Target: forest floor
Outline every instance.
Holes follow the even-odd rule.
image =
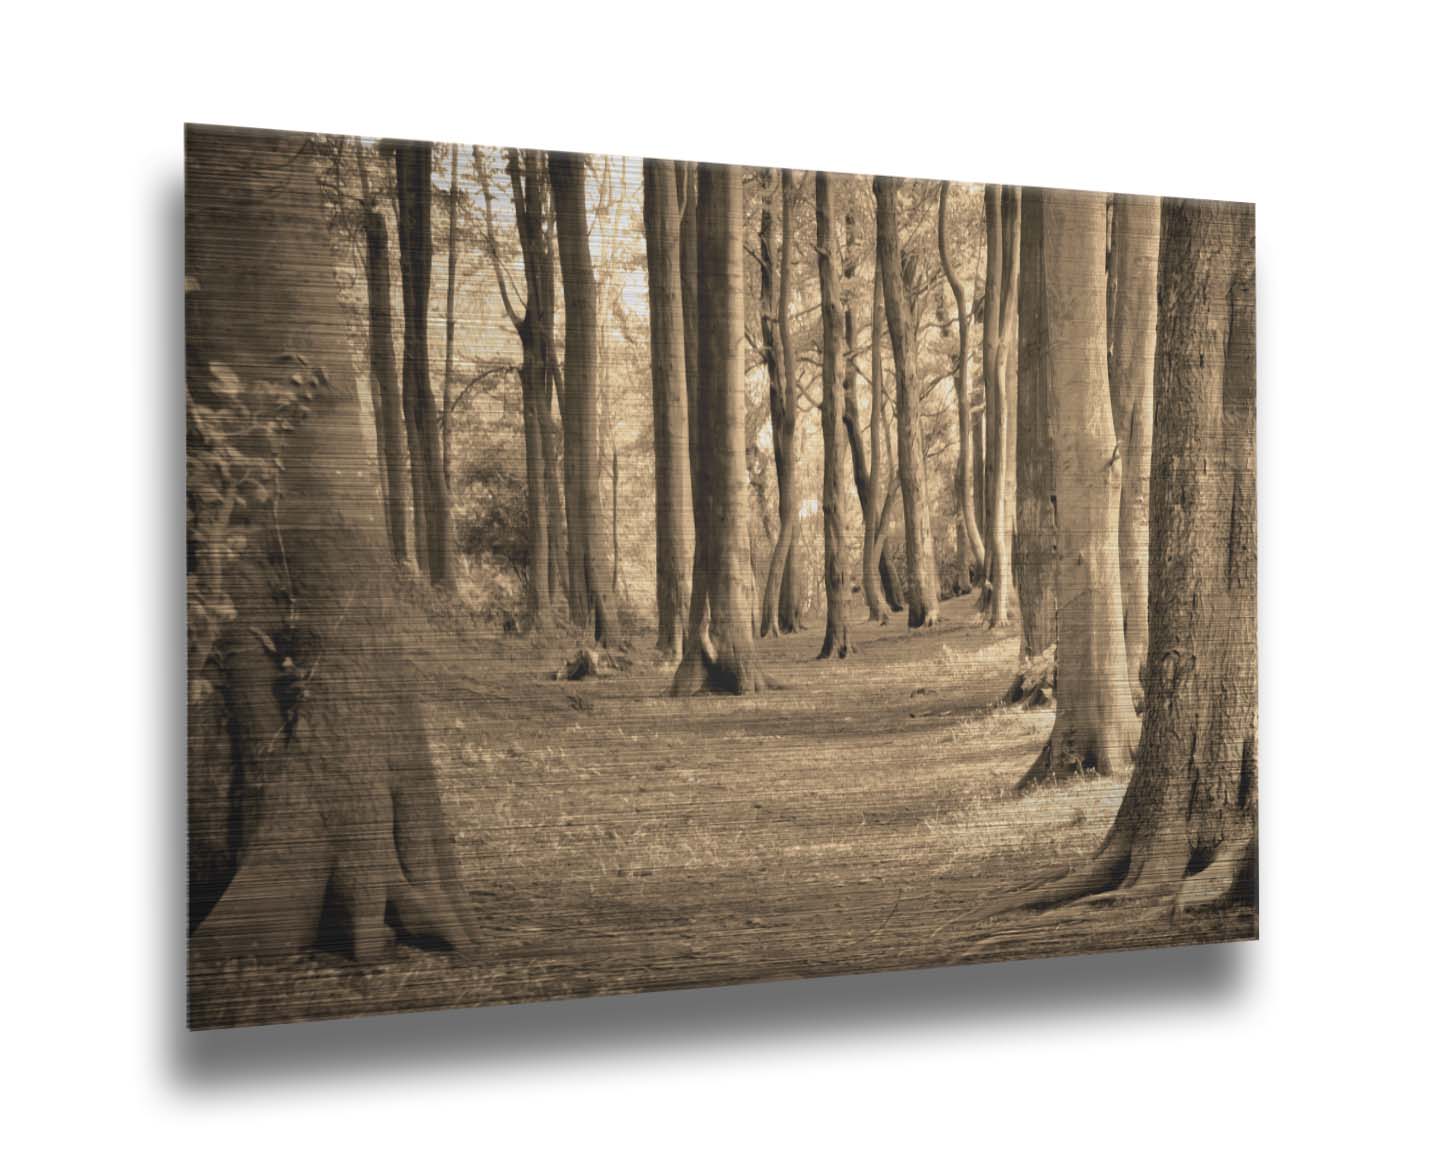
[[[1254,935],[1253,914],[1211,912],[1173,921],[1167,908],[1101,901],[1045,913],[986,913],[1010,891],[1088,858],[1106,833],[1125,789],[1124,777],[1096,778],[1019,795],[1012,790],[1048,738],[1054,712],[998,705],[1018,666],[1018,626],[996,633],[980,625],[971,597],[946,601],[940,626],[912,634],[900,618],[850,628],[857,653],[843,661],[816,661],[824,625],[759,643],[767,669],[784,687],[753,696],[673,699],[650,636],[636,636],[614,676],[571,683],[551,678],[576,645],[574,637],[523,638],[486,633],[460,613],[435,622],[415,659],[444,801],[483,938],[467,952],[430,951],[399,944],[383,962],[364,966],[325,952],[280,962],[236,961],[191,971],[191,1024],[206,1027],[840,973],[1238,938]]]

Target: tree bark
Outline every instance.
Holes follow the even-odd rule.
[[[1045,308],[1045,287],[1043,190],[1031,188],[1025,191],[1025,219],[1021,239],[1018,313],[1017,460],[1015,571],[1022,625],[1022,661],[1039,658],[1056,642],[1056,509],[1052,380],[1053,364],[1048,344]]]
[[[694,526],[694,541],[690,604],[686,630],[686,654],[698,643],[707,658],[713,658],[714,650],[709,638],[709,599],[707,574],[710,568],[709,498],[705,491],[706,477],[703,454],[707,430],[702,422],[699,387],[699,245],[697,212],[698,174],[695,165],[676,163],[677,195],[680,205],[680,270],[687,405],[688,447]]]
[[[453,360],[455,325],[455,295],[458,249],[456,241],[457,213],[459,198],[458,169],[458,145],[451,144],[451,182],[448,196],[447,273],[445,362],[442,392],[442,445],[443,477],[447,492],[453,500],[452,431]]]
[[[1055,475],[1057,502],[1057,711],[1051,738],[1020,786],[1081,774],[1108,774],[1129,766],[1139,732],[1126,672],[1118,550],[1119,506],[1123,464],[1116,451],[1107,380],[1105,312],[1105,200],[1097,194],[1045,190],[1041,214],[1045,339],[1050,359],[1055,427]]]
[[[817,251],[821,297],[823,358],[821,412],[823,448],[822,498],[826,602],[827,606],[826,631],[819,657],[844,658],[849,655],[848,618],[850,587],[846,541],[846,512],[842,452],[842,415],[846,402],[840,359],[845,320],[836,261],[838,243],[835,231],[830,174],[818,170],[815,176],[815,196]]]
[[[959,442],[955,480],[955,496],[958,509],[956,537],[963,592],[969,592],[972,576],[978,572],[983,580],[986,554],[975,512],[975,470],[972,458],[974,450],[974,422],[969,371],[970,345],[970,307],[948,251],[947,234],[947,211],[950,182],[942,183],[938,216],[938,246],[943,270],[955,300],[958,315],[959,347],[954,376],[957,407]]]
[[[988,533],[986,548],[989,583],[980,605],[993,629],[1011,621],[1010,596],[1012,579],[1013,513],[1016,473],[1014,465],[1016,420],[1014,407],[1016,384],[1013,368],[1017,305],[1020,226],[1019,190],[1011,186],[986,186],[987,245],[987,283],[985,349],[988,362],[986,423],[990,449],[987,453]]]
[[[1121,493],[1119,550],[1128,668],[1138,708],[1143,697],[1141,676],[1148,650],[1148,495],[1151,461],[1158,266],[1160,234],[1160,199],[1151,197],[1119,196],[1114,197],[1110,277],[1113,312],[1110,331],[1113,362],[1111,377],[1112,411],[1124,473]]]
[[[430,277],[432,257],[431,226],[431,144],[424,142],[399,142],[394,145],[397,180],[398,224],[405,330],[403,372],[403,390],[414,431],[411,443],[412,482],[416,499],[423,507],[423,536],[420,532],[422,516],[416,513],[417,540],[425,540],[426,570],[435,586],[454,591],[456,584],[453,560],[448,491],[445,483],[436,408],[429,378],[428,339]]]
[[[782,171],[781,248],[776,326],[780,345],[779,365],[782,387],[777,388],[772,377],[770,396],[773,451],[776,465],[779,512],[779,528],[767,578],[761,618],[761,635],[795,632],[801,625],[795,567],[799,494],[796,479],[795,435],[797,408],[797,386],[789,315],[793,237],[793,205],[798,184],[793,170]]]
[[[370,196],[363,146],[355,142],[362,186],[362,214],[365,239],[368,314],[369,360],[378,458],[380,465],[388,541],[393,559],[403,566],[407,557],[406,505],[404,487],[405,460],[404,421],[395,363],[391,303],[391,283],[387,225],[376,200]]]
[[[525,453],[529,559],[527,578],[527,606],[531,627],[542,630],[549,625],[555,603],[557,562],[551,548],[557,536],[552,516],[556,495],[551,492],[555,477],[550,427],[551,387],[550,344],[553,338],[554,268],[544,230],[544,159],[539,152],[509,149],[506,161],[521,248],[526,288],[525,312],[520,315],[512,302],[493,229],[489,181],[482,184],[486,207],[486,234],[502,304],[520,340],[522,349],[521,382]]]
[[[705,554],[702,572],[709,609],[709,646],[698,629],[702,618],[692,609],[685,656],[676,670],[671,692],[680,696],[702,691],[745,693],[760,690],[770,684],[759,664],[753,633],[753,582],[749,553],[748,474],[746,464],[743,199],[742,170],[728,165],[699,165],[695,213],[698,250],[698,428],[702,438],[691,449],[700,459],[700,477],[695,489],[695,504],[704,506]]]
[[[597,292],[589,245],[585,184],[585,157],[579,154],[550,152],[549,173],[555,217],[566,319],[564,413],[566,476],[573,499],[566,499],[570,530],[570,607],[573,621],[582,628],[593,620],[593,637],[602,647],[612,643],[614,626],[608,593],[602,574],[603,535],[600,504],[600,451]]]
[[[656,557],[658,648],[667,659],[679,660],[683,656],[694,548],[689,453],[689,423],[685,371],[685,342],[680,261],[680,210],[673,162],[646,159],[642,169],[650,315],[652,396],[656,476]]]
[[[397,588],[379,502],[363,460],[356,394],[319,179],[302,136],[191,126],[186,137],[186,275],[198,288],[187,316],[187,389],[191,405],[205,402],[207,377],[220,366],[244,385],[234,399],[272,431],[263,463],[274,465],[272,492],[252,492],[243,517],[235,521],[225,584],[236,611],[206,664],[192,668],[190,753],[192,960],[203,962],[293,954],[316,944],[344,948],[361,961],[373,961],[391,944],[393,922],[411,936],[463,946],[472,938],[472,908],[460,882],[417,701],[395,670],[414,627],[396,626]],[[192,968],[192,1021],[224,994],[224,972],[210,979]],[[196,692],[201,679],[218,690]]]
[[[939,621],[938,579],[930,525],[928,484],[920,409],[919,385],[915,373],[910,307],[902,279],[896,207],[897,180],[878,176],[873,180],[876,200],[877,253],[894,359],[899,476],[905,515],[909,614],[910,627],[927,627]]]
[[[863,521],[863,540],[861,582],[870,620],[884,623],[888,618],[880,573],[880,550],[876,547],[880,506],[880,481],[879,458],[883,369],[880,353],[880,318],[883,311],[883,297],[877,275],[873,282],[872,315],[870,447],[868,458],[864,433],[861,428],[858,393],[859,374],[855,366],[855,328],[853,302],[847,295],[845,314],[847,366],[844,378],[844,428],[849,444],[854,481]],[[852,251],[852,218],[847,215],[847,277],[852,295],[856,261]]]
[[[1252,205],[1166,199],[1162,204],[1155,384],[1154,469],[1151,479],[1149,608],[1150,646],[1145,675],[1145,708],[1137,766],[1111,831],[1090,866],[1059,881],[1036,903],[1056,903],[1106,891],[1172,899],[1175,910],[1233,902],[1257,902],[1257,747],[1254,221]]]

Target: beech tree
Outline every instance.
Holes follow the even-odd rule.
[[[1177,910],[1257,897],[1257,751],[1254,215],[1250,205],[1166,199],[1162,205],[1149,556],[1149,647],[1145,675],[1145,708],[1136,769],[1109,835],[1089,865],[1060,880],[1029,901],[1042,906],[1102,892],[1172,900]]]
[[[954,385],[957,404],[958,448],[954,487],[957,507],[956,534],[959,573],[962,593],[968,592],[977,573],[982,580],[987,556],[975,512],[975,471],[971,456],[975,450],[971,387],[969,372],[971,307],[952,262],[947,241],[947,210],[951,183],[945,182],[941,187],[938,215],[937,241],[943,271],[955,301],[958,317],[959,350],[955,362]]]
[[[1112,357],[1111,388],[1112,412],[1123,469],[1119,529],[1119,546],[1125,635],[1130,681],[1138,702],[1142,698],[1141,675],[1148,649],[1148,493],[1150,481],[1158,268],[1161,206],[1159,198],[1119,195],[1113,198],[1109,298],[1114,302],[1110,329]]]
[[[582,629],[592,622],[595,641],[603,646],[612,643],[614,626],[607,583],[603,575],[603,533],[600,504],[600,454],[597,292],[589,244],[588,215],[585,198],[586,157],[581,154],[550,152],[548,163],[565,309],[564,463],[569,544],[568,598],[572,621]]]
[[[689,605],[694,542],[689,453],[689,423],[685,366],[685,339],[680,267],[680,208],[673,162],[645,159],[643,167],[644,220],[648,272],[656,482],[656,567],[658,630],[657,647],[668,659],[682,658]]]
[[[364,262],[367,290],[368,345],[372,403],[388,540],[395,562],[404,565],[408,554],[406,522],[404,420],[396,372],[391,303],[391,278],[387,224],[379,209],[378,198],[371,195],[364,147],[358,140],[354,142],[361,189],[361,213],[364,238]]]
[[[203,960],[290,955],[315,944],[338,947],[369,963],[393,940],[392,923],[412,937],[465,947],[474,934],[471,904],[461,885],[419,706],[406,677],[395,674],[415,627],[404,621],[380,503],[364,459],[358,401],[314,156],[295,135],[190,125],[186,141],[187,384],[191,466],[216,447],[209,433],[227,425],[239,430],[229,448],[246,456],[244,493],[232,493],[223,580],[233,612],[207,651],[192,651],[189,739],[192,957]]]
[[[456,585],[452,548],[449,493],[445,480],[436,408],[430,384],[428,326],[431,263],[432,149],[428,142],[398,142],[393,145],[396,170],[398,241],[400,255],[404,322],[402,390],[410,450],[417,558],[435,585],[453,591]]]
[[[801,624],[796,575],[796,536],[799,506],[799,491],[796,480],[796,457],[795,434],[798,398],[790,317],[791,277],[793,238],[793,209],[797,191],[797,175],[788,168],[781,173],[781,245],[778,298],[775,303],[775,328],[779,335],[778,378],[771,374],[770,408],[779,505],[779,527],[766,582],[760,628],[761,635],[795,632]],[[766,246],[762,250],[762,278],[767,275]],[[768,217],[762,213],[762,230]]]
[[[456,235],[457,229],[457,213],[460,195],[458,169],[458,145],[452,143],[450,151],[450,186],[447,195],[448,217],[447,248],[447,276],[445,338],[445,360],[442,387],[442,471],[447,492],[453,499],[452,436],[455,318],[455,301],[458,248]]]
[[[694,491],[696,507],[705,507],[697,522],[704,532],[704,563],[695,565],[708,602],[708,644],[699,630],[703,617],[692,608],[686,650],[672,683],[672,694],[687,695],[703,691],[742,693],[758,691],[770,684],[756,653],[753,623],[753,579],[749,554],[746,446],[743,183],[741,170],[732,166],[699,164],[696,201],[698,373],[696,439],[689,447],[700,466]]]
[[[1026,188],[1024,195],[1025,215],[1020,244],[1016,399],[1017,457],[1015,571],[1022,625],[1022,660],[1039,658],[1056,642],[1056,500],[1054,471],[1053,368],[1045,310],[1043,189]]]
[[[987,256],[987,285],[984,318],[984,358],[986,377],[986,421],[988,446],[986,467],[988,584],[980,605],[992,628],[1007,624],[1011,618],[1010,602],[1014,495],[1016,480],[1014,337],[1018,299],[1020,220],[1019,190],[1011,186],[986,185]]]
[[[826,631],[819,658],[844,658],[851,652],[848,631],[848,609],[850,586],[846,542],[846,516],[841,424],[845,401],[840,356],[845,320],[836,262],[837,250],[830,176],[824,172],[815,173],[816,230],[823,332],[823,361],[821,410],[823,445],[823,471],[822,492],[825,580],[827,610]]]
[[[928,479],[919,407],[919,386],[915,376],[913,337],[910,304],[903,284],[897,222],[897,179],[877,176],[873,182],[876,204],[877,255],[894,360],[899,475],[906,526],[909,626],[927,627],[939,621],[938,579],[930,524]]]
[[[475,160],[485,204],[486,237],[502,307],[520,339],[522,354],[520,373],[525,460],[528,543],[527,607],[532,628],[543,629],[549,625],[558,591],[559,564],[550,549],[557,536],[552,523],[558,462],[551,419],[553,374],[554,260],[544,232],[546,187],[544,155],[537,151],[507,150],[506,157],[526,285],[523,315],[517,308],[509,288],[494,229],[492,196],[482,157],[476,149]]]
[[[1045,190],[1040,214],[1044,336],[1040,345],[1047,349],[1054,406],[1057,600],[1056,715],[1051,737],[1020,786],[1086,773],[1107,774],[1129,766],[1139,730],[1127,679],[1118,555],[1119,507],[1123,463],[1116,447],[1109,400],[1105,313],[1105,198],[1093,193]]]

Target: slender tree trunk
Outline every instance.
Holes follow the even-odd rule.
[[[464,946],[471,940],[473,912],[462,886],[416,699],[395,670],[414,627],[396,624],[396,589],[380,504],[363,469],[358,403],[317,169],[298,135],[190,126],[186,135],[185,272],[195,291],[187,296],[187,392],[191,405],[209,402],[207,375],[220,364],[244,385],[243,399],[277,434],[273,491],[250,502],[245,520],[234,522],[224,581],[235,612],[206,664],[192,668],[190,753],[192,957],[190,1013],[195,1027],[224,1023],[234,970],[208,964],[258,955],[289,956],[317,944],[342,947],[364,963],[380,957],[393,941],[391,922],[415,937]],[[219,830],[220,840],[207,843],[202,830]],[[200,678],[219,691],[194,691]]]
[[[1003,339],[1001,308],[1005,275],[1003,214],[1002,207],[1003,185],[987,184],[984,196],[986,234],[985,287],[982,320],[982,370],[985,400],[982,426],[984,451],[982,516],[985,545],[985,579],[978,606],[982,614],[989,619],[996,587],[995,576],[994,518],[996,493],[996,467],[1001,457],[995,440],[999,413],[1003,407],[1002,384],[998,377],[999,352]]]
[[[1017,468],[1015,570],[1023,632],[1022,661],[1041,657],[1056,641],[1056,509],[1052,381],[1053,367],[1046,337],[1043,190],[1027,188],[1019,270],[1017,414]]]
[[[787,169],[782,172],[781,251],[776,326],[779,333],[781,389],[771,388],[770,399],[773,450],[776,465],[779,512],[779,526],[766,584],[761,621],[761,635],[794,632],[800,627],[800,614],[794,568],[795,564],[799,495],[796,479],[796,448],[795,443],[797,388],[789,314],[793,233],[792,217],[797,185],[795,173]]]
[[[571,528],[570,599],[573,621],[583,628],[593,616],[595,641],[603,646],[612,643],[614,627],[608,593],[600,571],[603,549],[600,501],[600,454],[597,293],[589,246],[585,192],[585,156],[554,152],[549,154],[549,174],[555,213],[566,321],[565,370],[565,438],[567,475],[573,475],[574,502],[567,501]]]
[[[845,488],[843,478],[842,414],[845,403],[840,354],[845,322],[836,264],[837,242],[829,174],[819,170],[815,175],[815,206],[823,336],[822,412],[823,466],[822,492],[826,602],[827,608],[826,631],[819,658],[845,658],[850,652],[848,625],[850,586],[846,540]]]
[[[357,160],[361,172],[363,225],[365,234],[369,330],[369,359],[378,457],[380,464],[388,540],[393,558],[402,566],[407,558],[404,422],[395,362],[391,304],[391,280],[386,222],[369,190],[363,146],[356,142]]]
[[[957,525],[957,544],[963,584],[961,591],[968,591],[972,570],[984,575],[986,553],[975,511],[974,421],[969,372],[970,346],[970,307],[949,255],[947,239],[947,212],[950,183],[946,181],[941,188],[938,225],[938,245],[943,269],[956,303],[959,333],[959,351],[954,375],[957,406],[959,445],[955,483],[955,493],[958,510]]]
[[[872,314],[870,450],[868,461],[864,435],[861,427],[858,394],[858,373],[855,367],[855,331],[853,303],[847,298],[845,317],[847,356],[847,368],[844,379],[844,428],[849,442],[854,480],[863,520],[862,589],[871,621],[885,622],[888,618],[880,574],[880,551],[877,545],[881,477],[878,454],[881,434],[882,361],[880,354],[880,318],[884,309],[879,279],[876,275],[872,303]],[[850,242],[854,234],[847,236],[847,273],[852,293],[855,271]],[[847,231],[852,219],[847,216]]]
[[[1044,311],[1054,405],[1057,512],[1057,711],[1051,738],[1020,786],[1086,773],[1107,774],[1129,766],[1139,732],[1126,670],[1118,549],[1119,507],[1123,465],[1115,446],[1107,380],[1105,314],[1105,200],[1098,194],[1045,190],[1041,211]]]
[[[556,561],[551,548],[556,535],[551,519],[552,446],[547,444],[550,415],[550,356],[548,344],[553,325],[554,274],[544,233],[544,159],[539,153],[509,149],[506,162],[520,241],[526,286],[526,302],[523,317],[513,307],[493,230],[489,186],[484,184],[487,238],[502,303],[514,326],[522,346],[521,386],[526,469],[529,564],[528,569],[528,611],[532,628],[543,629],[549,624],[554,604]]]
[[[991,451],[987,458],[987,483],[991,500],[987,518],[989,534],[986,549],[990,588],[984,605],[991,628],[1007,625],[1011,620],[1010,599],[1012,572],[1015,434],[1014,404],[1016,388],[1012,368],[1017,305],[1020,226],[1019,189],[989,185],[986,194],[987,227],[998,214],[1000,245],[993,260],[988,261],[990,271],[998,265],[1001,274],[994,317],[986,289],[987,346],[993,344],[991,359],[992,384],[987,385],[987,420]],[[997,230],[989,225],[991,236]]]
[[[451,184],[448,197],[448,258],[447,279],[445,364],[442,394],[442,435],[443,473],[446,490],[453,500],[452,429],[453,360],[455,324],[455,295],[458,248],[456,243],[457,211],[459,196],[458,173],[458,145],[451,144]]]
[[[714,651],[710,641],[708,575],[711,566],[710,497],[705,488],[706,474],[703,455],[707,432],[701,417],[699,382],[699,249],[697,208],[698,172],[695,165],[676,163],[677,196],[680,206],[680,273],[687,405],[688,447],[694,526],[694,541],[690,604],[686,629],[686,655],[698,644],[706,659],[713,659]]]
[[[927,627],[939,621],[938,583],[929,514],[929,492],[912,339],[910,306],[902,280],[897,223],[896,180],[877,176],[873,182],[876,200],[877,251],[895,366],[899,477],[905,515],[910,627]]]
[[[707,537],[703,573],[709,607],[709,649],[698,627],[703,618],[692,610],[686,655],[677,669],[671,691],[680,696],[703,690],[742,693],[760,690],[769,683],[759,664],[753,636],[753,580],[749,560],[748,474],[746,464],[743,201],[742,170],[731,166],[700,165],[695,213],[698,248],[698,418],[700,471],[695,504],[705,504],[704,529]]]
[[[644,214],[650,306],[652,395],[656,462],[656,505],[658,648],[668,659],[679,660],[683,655],[694,547],[689,452],[689,423],[685,371],[685,345],[680,260],[680,210],[673,162],[646,159],[643,167]]]
[[[1162,203],[1155,383],[1154,470],[1151,478],[1149,607],[1150,643],[1145,675],[1145,710],[1136,769],[1111,831],[1089,867],[1060,880],[1037,903],[1055,903],[1109,890],[1168,901],[1176,913],[1194,907],[1257,900],[1257,745],[1254,216],[1250,205],[1167,199]]]
[[[408,411],[407,422],[412,424],[411,461],[415,498],[424,510],[416,515],[417,540],[425,542],[426,570],[434,584],[449,591],[455,589],[448,493],[444,479],[438,423],[429,377],[428,342],[429,292],[432,255],[431,230],[431,145],[424,142],[401,142],[394,145],[397,178],[398,224],[405,326],[403,388]]]
[[[1150,477],[1160,220],[1160,199],[1151,197],[1115,196],[1113,203],[1111,274],[1113,312],[1110,332],[1113,363],[1111,378],[1112,413],[1124,470],[1120,510],[1120,560],[1128,667],[1138,707],[1143,695],[1140,678],[1148,650],[1148,601],[1149,521],[1148,494]]]

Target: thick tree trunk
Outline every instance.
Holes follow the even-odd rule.
[[[1200,201],[1163,201],[1155,380],[1154,469],[1151,479],[1149,610],[1150,646],[1145,675],[1145,710],[1137,766],[1112,829],[1090,867],[1062,879],[1034,903],[1055,903],[1105,891],[1171,899],[1176,909],[1257,900],[1257,744],[1254,222],[1252,206]]]
[[[234,520],[224,584],[236,612],[208,660],[192,669],[190,754],[192,959],[203,963],[259,955],[290,955],[316,944],[341,947],[369,962],[391,944],[393,923],[410,935],[462,946],[471,939],[472,908],[462,888],[417,702],[394,671],[411,631],[395,625],[396,589],[383,520],[361,446],[358,405],[319,181],[302,136],[191,126],[186,139],[186,275],[195,288],[187,317],[187,384],[191,407],[215,402],[208,385],[217,369],[241,385],[223,403],[242,406],[273,433],[262,462],[275,467],[269,491],[252,493],[243,517]],[[192,1018],[205,1018],[207,1001],[224,996],[224,975],[192,971]]]
[[[753,626],[754,593],[749,554],[748,472],[746,466],[743,198],[742,170],[731,166],[699,165],[696,213],[698,252],[698,428],[702,439],[691,447],[699,456],[701,467],[694,503],[704,505],[705,561],[702,569],[709,609],[709,648],[698,628],[702,617],[692,609],[685,656],[677,669],[671,690],[678,696],[707,691],[742,693],[757,691],[768,685],[755,649]]]
[[[413,427],[411,443],[412,484],[424,514],[416,513],[417,556],[421,550],[418,541],[425,541],[426,570],[435,585],[452,591],[455,587],[448,491],[445,483],[436,408],[430,385],[428,351],[429,294],[432,253],[431,230],[431,144],[423,142],[399,142],[394,145],[397,180],[398,225],[405,327],[403,377],[407,424]]]
[[[845,406],[840,347],[845,324],[836,259],[838,247],[829,174],[822,171],[815,174],[816,225],[823,336],[822,406],[823,472],[822,488],[825,582],[827,611],[825,635],[819,658],[844,658],[849,654],[848,617],[850,586],[846,540],[845,486],[843,480],[842,413]]]
[[[782,387],[777,388],[772,376],[770,399],[773,451],[776,467],[779,510],[779,528],[767,578],[761,618],[761,635],[795,632],[800,626],[796,564],[799,493],[796,481],[796,442],[797,386],[789,315],[793,232],[793,207],[797,186],[796,175],[789,169],[782,171],[781,248],[776,326],[780,345],[779,365]]]
[[[585,156],[577,154],[553,152],[549,154],[549,174],[554,207],[566,320],[565,351],[565,442],[566,474],[573,500],[566,499],[570,525],[570,604],[573,622],[583,628],[593,619],[593,637],[601,646],[612,643],[614,626],[607,587],[602,575],[603,541],[600,501],[600,454],[597,293],[589,245],[585,187]]]
[[[1017,465],[1015,571],[1023,633],[1021,657],[1025,662],[1042,656],[1056,641],[1056,509],[1052,381],[1053,365],[1047,341],[1045,310],[1044,222],[1042,189],[1026,189],[1019,271],[1017,413]]]
[[[959,347],[954,376],[957,407],[959,449],[955,477],[955,496],[958,509],[956,531],[962,592],[968,592],[973,573],[978,573],[983,580],[986,553],[975,511],[974,422],[969,371],[970,347],[970,307],[949,255],[947,240],[947,213],[950,182],[942,184],[938,216],[938,246],[943,270],[955,300],[958,315]]]
[[[1121,495],[1119,544],[1128,668],[1138,707],[1142,697],[1141,676],[1148,650],[1148,495],[1151,460],[1157,285],[1160,232],[1160,199],[1151,197],[1118,196],[1114,197],[1110,275],[1112,372],[1111,377],[1112,412],[1124,473]]]
[[[694,545],[688,436],[689,432],[680,259],[680,212],[673,162],[646,159],[643,168],[644,215],[650,308],[652,397],[656,467],[656,561],[658,632],[657,646],[667,659],[679,660],[683,656]]]
[[[1118,549],[1119,505],[1123,466],[1115,445],[1107,379],[1105,313],[1105,200],[1098,194],[1045,190],[1041,214],[1045,328],[1054,402],[1055,472],[1057,507],[1057,713],[1050,740],[1020,786],[1086,773],[1107,774],[1129,766],[1139,732],[1126,670]]]
[[[930,525],[928,484],[913,347],[910,305],[902,280],[896,206],[897,180],[878,176],[874,181],[876,204],[877,253],[894,359],[899,477],[905,515],[909,614],[910,627],[927,627],[939,621],[938,580]]]
[[[357,158],[364,188],[362,210],[365,239],[368,315],[369,360],[378,458],[380,465],[388,541],[393,558],[403,566],[407,556],[404,421],[395,363],[391,303],[391,283],[387,226],[375,200],[369,194],[363,147],[357,143]]]

